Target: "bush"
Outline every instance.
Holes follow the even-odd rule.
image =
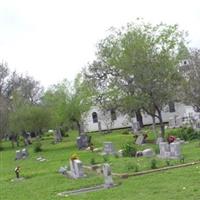
[[[157,160],[156,159],[152,159],[150,165],[151,169],[156,169],[157,168],[156,164],[157,166]]]
[[[126,165],[126,169],[129,171],[131,171],[138,172],[139,170],[139,166],[137,164],[130,162],[129,161]]]
[[[135,146],[132,145],[134,144],[128,143],[126,144],[122,147],[123,152],[123,156],[126,157],[132,157],[136,155],[137,150]]]
[[[190,127],[184,127],[182,128],[172,129],[168,130],[170,129],[166,130],[167,135],[166,133],[167,138],[168,137],[171,135],[172,135],[181,139],[185,140],[185,141],[189,140],[200,139],[200,131],[197,131]]]
[[[109,160],[109,159],[108,155],[104,155],[103,158],[103,162],[108,162]]]
[[[34,143],[34,148],[33,146],[34,152],[38,152],[42,151],[42,150],[41,146],[42,148],[42,144],[39,139]]]
[[[90,163],[91,165],[95,165],[96,163],[95,158],[91,158]]]

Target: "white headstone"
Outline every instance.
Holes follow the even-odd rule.
[[[147,157],[151,157],[155,154],[154,153],[152,149],[146,149],[142,151],[143,156]]]
[[[180,146],[180,142],[174,142],[170,144],[170,148],[171,156],[174,157],[179,157],[181,155]]]
[[[104,142],[104,153],[109,154],[114,154],[115,152],[114,147],[112,142]]]
[[[109,164],[105,163],[104,165],[103,163],[103,172],[105,184],[104,185],[105,188],[109,188],[113,186],[112,174],[111,173],[111,168]]]
[[[135,143],[139,145],[143,144],[144,142],[144,136],[142,135],[138,135],[138,136]]]
[[[76,160],[70,160],[70,175],[74,178],[79,178],[84,176],[83,170],[82,163],[79,159],[74,159]]]
[[[21,150],[22,156],[24,158],[26,158],[28,155],[28,150],[25,148]]]
[[[166,156],[167,158],[168,153],[170,156],[170,152],[169,145],[167,142],[160,142],[159,145],[160,152],[160,156],[165,158]]]
[[[156,144],[160,144],[159,143],[164,141],[162,137],[158,137],[156,141]]]
[[[16,158],[14,159],[18,160],[22,158],[22,154],[21,150],[16,150]]]

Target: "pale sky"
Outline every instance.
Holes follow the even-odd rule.
[[[11,70],[15,70],[20,73],[27,74],[40,81],[43,86],[47,87],[52,84],[58,83],[64,79],[73,80],[78,72],[95,58],[95,51],[97,42],[108,34],[108,29],[113,26],[118,28],[132,21],[138,17],[144,18],[144,20],[153,24],[163,22],[170,24],[179,24],[180,28],[189,32],[190,46],[200,48],[200,0],[0,0],[0,61],[6,61]]]

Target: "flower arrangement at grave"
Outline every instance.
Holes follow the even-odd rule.
[[[74,154],[72,154],[70,158],[72,161],[80,158],[78,156],[75,152]]]
[[[167,140],[169,144],[175,141],[176,139],[176,137],[172,135],[170,135],[167,139]]]

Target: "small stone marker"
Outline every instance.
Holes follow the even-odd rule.
[[[28,155],[28,150],[25,148],[21,150],[22,156],[22,158],[26,158]]]
[[[139,135],[138,136],[135,143],[139,145],[143,144],[144,142],[144,135],[141,134]]]
[[[143,156],[146,157],[151,157],[155,154],[154,153],[152,149],[146,149],[142,151]]]
[[[114,154],[115,152],[114,147],[112,142],[104,142],[104,153],[109,154]]]
[[[61,142],[62,141],[62,137],[60,129],[55,130],[55,134],[54,132],[55,136],[55,143]]]
[[[87,148],[89,145],[89,138],[86,134],[82,134],[78,137],[77,138],[77,143],[78,149],[80,149]]]
[[[103,164],[103,172],[104,178],[105,184],[104,182],[104,187],[107,188],[113,187],[113,182],[112,178],[111,169],[110,165],[108,163],[104,163],[106,164]]]

